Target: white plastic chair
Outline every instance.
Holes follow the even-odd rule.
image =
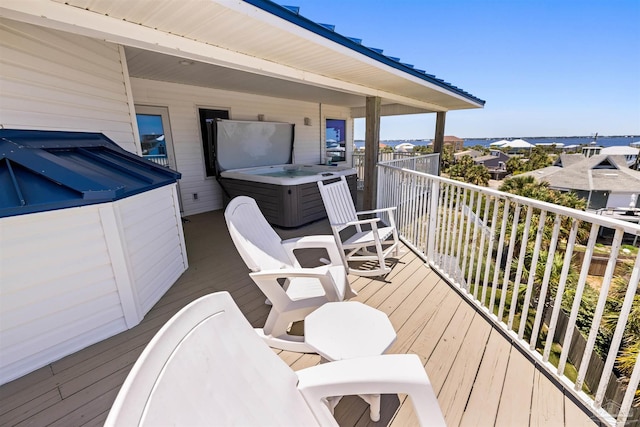
[[[314,310],[327,302],[341,301],[356,296],[348,281],[347,275],[334,240],[331,236],[308,236],[282,241],[265,219],[254,199],[244,196],[238,196],[229,203],[225,211],[225,217],[230,235],[243,260],[251,271],[249,275],[265,295],[272,306],[264,327],[256,330],[271,347],[298,352],[316,352],[304,343],[304,337],[286,333],[291,323],[302,320]],[[303,248],[325,248],[331,264],[313,268],[302,268],[295,256],[294,250]]]
[[[390,272],[391,268],[386,265],[385,260],[390,254],[399,256],[399,240],[394,217],[394,207],[357,212],[346,179],[343,177],[338,181],[326,184],[318,180],[318,186],[336,242],[340,250],[343,262],[349,273],[362,276],[375,276],[384,275]],[[365,269],[350,268],[349,262],[359,262],[373,261],[377,263],[377,268]],[[387,214],[389,224],[385,225],[379,218],[361,218],[362,216],[383,213]],[[343,240],[341,232],[350,228],[355,230],[351,236]]]
[[[259,338],[227,292],[218,292],[200,298],[182,309],[155,335],[134,365],[118,394],[105,423],[107,427],[175,425],[189,426],[278,425],[306,426],[315,425],[338,425],[325,402],[326,397],[337,395],[397,393],[409,394],[420,425],[446,425],[436,398],[418,355],[386,355],[368,358],[330,362],[295,372]]]

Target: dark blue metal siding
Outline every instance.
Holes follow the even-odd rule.
[[[179,173],[153,163],[126,151],[102,134],[97,133],[16,130],[2,129],[0,135],[0,217],[17,215],[113,201],[176,182],[180,177]]]

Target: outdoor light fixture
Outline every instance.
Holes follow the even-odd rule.
[[[179,64],[185,66],[193,65],[195,63],[192,61],[183,59],[179,61]]]

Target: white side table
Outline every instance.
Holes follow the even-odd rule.
[[[304,325],[305,342],[317,351],[324,359],[331,361],[370,356],[381,355],[392,345],[396,338],[396,333],[387,315],[383,312],[358,302],[335,302],[324,304],[305,318]],[[380,420],[380,395],[360,395],[370,406],[370,417],[373,422]],[[330,407],[332,411],[342,396],[329,399]]]

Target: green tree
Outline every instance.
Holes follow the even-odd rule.
[[[473,184],[483,186],[487,186],[489,182],[491,176],[489,172],[485,166],[481,165],[474,165],[465,169],[464,176],[465,181]]]
[[[523,161],[518,157],[511,157],[506,163],[506,168],[508,173],[512,175],[516,175],[525,171],[525,166]]]
[[[530,171],[540,169],[550,165],[552,160],[544,148],[539,146],[535,146],[531,151],[528,162],[526,162],[526,167],[527,171]]]
[[[514,175],[521,173],[539,169],[549,166],[552,162],[551,158],[544,147],[535,146],[531,151],[528,157],[512,157],[507,161],[506,166],[508,173]]]
[[[384,153],[389,153],[393,152],[393,147],[385,145],[386,146],[382,146],[379,148],[379,152]]]
[[[450,145],[444,146],[441,154],[440,155],[441,170],[446,173],[449,174],[449,169],[454,162],[453,150]]]
[[[626,295],[633,267],[632,264],[626,264],[626,268],[621,274],[614,277],[605,308],[605,312],[600,333],[604,337],[598,340],[596,349],[604,358],[608,349],[619,319],[619,314]],[[623,335],[622,342],[618,351],[615,367],[622,376],[623,382],[627,383],[632,373],[636,361],[640,353],[640,295],[636,291]],[[636,390],[634,402],[634,406],[640,406],[640,390]]]
[[[433,153],[433,149],[432,146],[422,145],[416,145],[413,150],[414,153],[423,154],[429,154]]]

